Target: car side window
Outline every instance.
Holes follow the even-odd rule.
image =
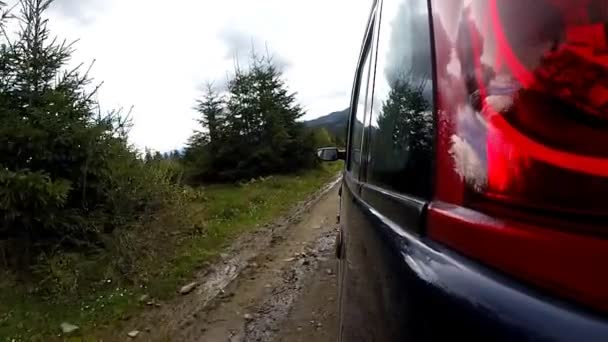
[[[355,179],[358,179],[361,172],[362,163],[363,137],[364,125],[369,106],[368,101],[368,90],[370,70],[370,56],[369,49],[365,48],[361,66],[357,75],[356,86],[354,90],[352,101],[351,124],[351,134],[349,150],[349,170]]]
[[[428,6],[426,0],[384,0],[379,35],[374,96],[370,129],[370,152],[367,178],[369,183],[393,191],[426,199],[431,196],[433,128],[432,58],[428,18]]]

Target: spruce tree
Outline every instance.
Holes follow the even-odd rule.
[[[128,121],[119,109],[103,115],[95,99],[95,94],[99,86],[91,88],[90,72],[79,67],[67,69],[75,45],[52,38],[44,13],[54,1],[50,0],[21,0],[17,17],[22,27],[14,39],[5,36],[0,48],[0,149],[0,239],[15,239],[32,242],[45,242],[60,241],[79,245],[97,238],[99,233],[112,230],[123,223],[148,201],[140,197],[144,176],[138,156],[127,144]]]
[[[296,94],[289,92],[283,74],[269,57],[260,57],[252,53],[251,63],[247,70],[237,67],[227,86],[227,95],[222,100],[208,88],[202,100],[198,102],[197,108],[201,116],[200,123],[203,128],[192,136],[187,154],[187,158],[195,169],[192,173],[200,175],[206,181],[230,181],[255,177],[268,174],[289,172],[314,165],[314,137],[312,133],[306,133],[302,123],[296,121],[303,116],[304,112],[296,100]]]
[[[220,136],[223,123],[224,102],[216,89],[214,88],[213,83],[207,83],[205,86],[205,91],[202,99],[198,100],[195,108],[200,115],[201,115],[197,122],[203,127],[207,129],[205,133],[199,132],[201,134],[208,135],[208,141],[212,144],[219,141],[221,138]]]

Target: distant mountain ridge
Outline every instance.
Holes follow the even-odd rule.
[[[343,142],[346,141],[347,130],[349,113],[350,113],[350,109],[348,108],[341,111],[333,112],[325,116],[320,117],[316,119],[304,122],[305,126],[311,128],[325,128],[331,135],[335,136],[338,140]]]

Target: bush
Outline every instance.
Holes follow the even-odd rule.
[[[326,128],[316,128],[311,132],[315,146],[315,148],[319,148],[336,146],[337,144],[336,143],[329,132],[328,132]]]
[[[26,229],[39,225],[48,228],[55,226],[59,226],[56,221],[56,214],[65,204],[71,189],[70,183],[66,180],[61,179],[54,181],[46,174],[40,171],[36,172],[32,172],[28,170],[23,170],[16,172],[5,169],[0,171],[0,212],[4,213],[3,217],[2,232],[6,234],[10,231],[10,227],[20,226]]]

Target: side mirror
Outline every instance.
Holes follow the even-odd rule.
[[[317,150],[317,156],[321,161],[330,162],[336,161],[339,160],[345,160],[345,155],[346,155],[345,151],[340,150],[336,147],[329,147],[325,148],[321,148]]]

